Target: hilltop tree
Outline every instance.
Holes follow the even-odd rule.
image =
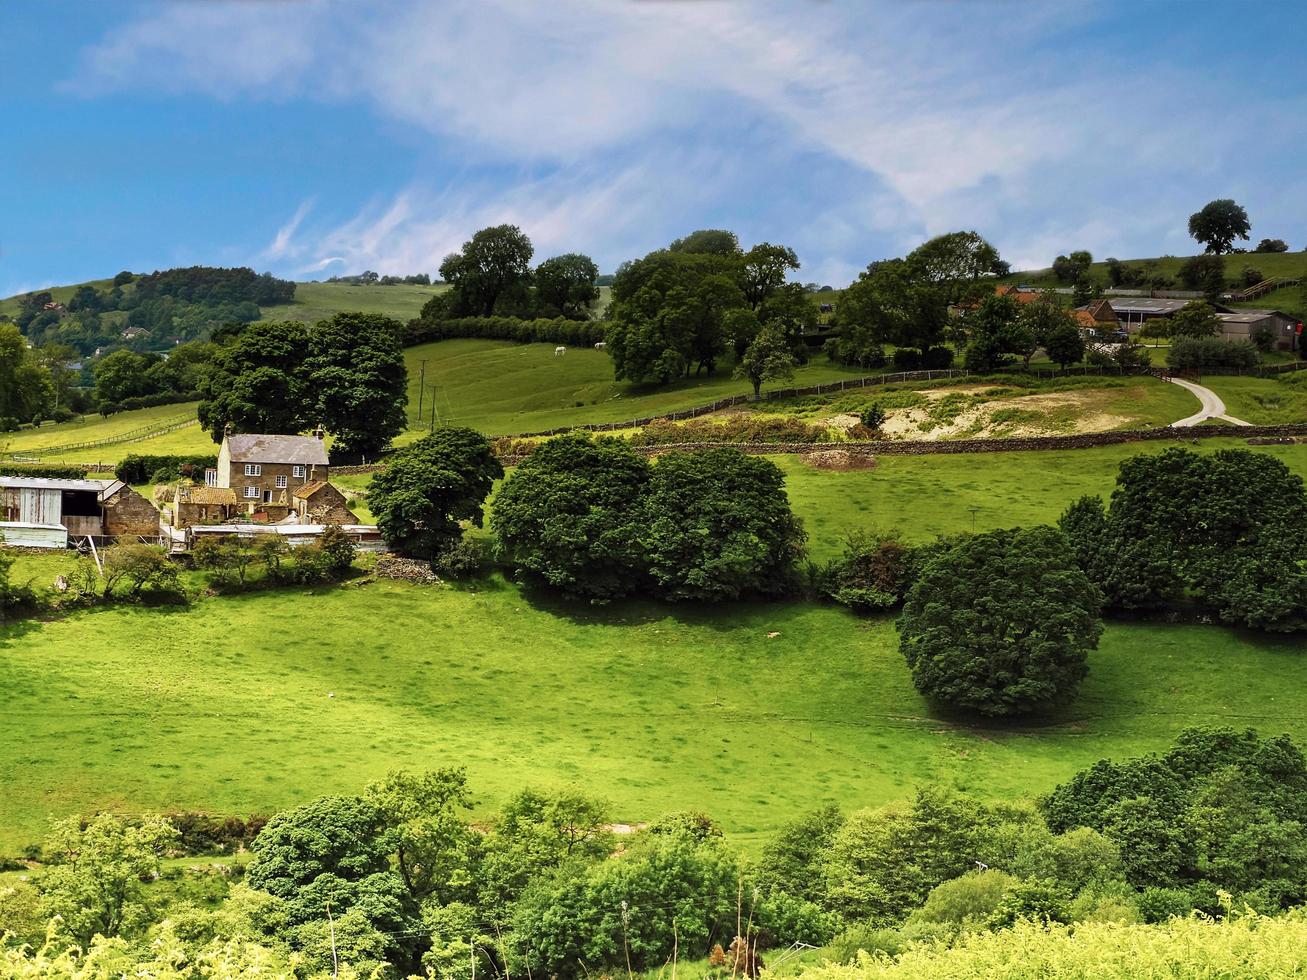
[[[439,268],[440,277],[452,287],[447,309],[451,316],[490,316],[495,314],[497,305],[515,292],[524,292],[531,276],[530,263],[534,250],[529,238],[517,226],[505,224],[480,230],[457,252],[446,256]]]
[[[712,229],[702,229],[674,241],[668,247],[669,251],[682,253],[712,255],[723,257],[735,257],[741,254],[738,238],[735,233],[728,230]]]
[[[779,328],[771,323],[760,330],[749,344],[736,369],[736,377],[748,380],[753,388],[753,396],[755,400],[759,399],[762,384],[768,381],[793,378],[795,361],[789,346]]]
[[[408,379],[400,338],[401,322],[379,314],[339,313],[328,320],[319,321],[309,334],[309,350],[303,366],[310,376],[310,389],[316,400],[316,419],[334,435],[333,451],[348,456],[375,456],[405,429]]]
[[[650,464],[624,440],[570,435],[545,441],[510,475],[497,494],[490,522],[503,553],[520,571],[571,596],[602,600],[630,594],[644,577],[639,543],[639,503],[650,477]]]
[[[496,480],[503,476],[503,469],[484,436],[468,428],[439,429],[420,440],[394,453],[387,468],[376,473],[369,484],[368,504],[389,547],[401,553],[430,560],[440,555],[462,536],[460,522],[467,521],[477,528],[482,526],[485,502]]]
[[[539,316],[563,316],[575,319],[586,319],[589,315],[590,306],[599,298],[599,290],[595,283],[599,271],[591,257],[576,253],[569,253],[545,260],[537,267],[534,277]]]
[[[230,424],[239,432],[272,433],[295,433],[313,424],[316,407],[305,366],[310,347],[308,328],[297,320],[277,323],[265,322],[252,323],[216,351],[211,369],[201,382],[198,417],[215,442],[221,442],[225,425]]]
[[[1253,250],[1258,253],[1283,253],[1289,250],[1288,244],[1283,239],[1275,239],[1263,238]]]
[[[1218,199],[1208,203],[1199,211],[1190,216],[1188,224],[1189,235],[1204,246],[1207,253],[1218,255],[1231,251],[1236,239],[1249,240],[1250,223],[1246,210],[1231,199]]]
[[[1103,596],[1074,562],[1068,538],[1052,527],[992,531],[969,538],[928,563],[907,596],[899,623],[900,645],[919,693],[949,705],[995,716],[1017,715],[1062,704],[1070,699],[1087,672],[1087,653],[1096,647],[1103,627],[1099,617]]]

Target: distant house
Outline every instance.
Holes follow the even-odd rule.
[[[150,336],[150,331],[140,327],[129,327],[121,333],[122,339],[130,341],[142,337],[146,337]]]
[[[38,477],[0,477],[0,532],[6,545],[42,548],[65,548],[70,538],[115,538],[159,535],[159,513],[148,500],[119,480],[53,479]]]
[[[206,486],[230,489],[235,493],[237,509],[251,515],[258,513],[270,521],[280,521],[297,510],[293,492],[307,484],[327,481],[329,474],[328,456],[323,434],[321,428],[314,436],[225,433],[215,470],[206,471]]]
[[[1006,296],[1013,299],[1022,304],[1032,303],[1040,299],[1043,294],[1042,291],[1032,289],[1021,285],[1004,284],[995,287],[995,294],[999,296]]]
[[[1072,314],[1079,327],[1096,331],[1103,330],[1115,330],[1118,326],[1118,318],[1111,302],[1106,299],[1098,299],[1085,306],[1073,310]]]
[[[1274,348],[1282,350],[1298,350],[1302,323],[1295,317],[1281,311],[1268,309],[1253,309],[1218,314],[1221,324],[1221,336],[1228,341],[1256,341],[1259,334],[1270,334]]]

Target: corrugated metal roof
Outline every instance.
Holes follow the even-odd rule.
[[[279,463],[328,466],[328,456],[324,441],[312,436],[265,434],[234,434],[226,437],[230,456],[233,462]]]
[[[14,488],[83,491],[90,491],[98,494],[108,489],[118,481],[86,479],[59,479],[53,478],[0,476],[0,488]]]

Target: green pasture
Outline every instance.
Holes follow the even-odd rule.
[[[260,308],[264,320],[277,321],[296,320],[313,323],[341,312],[379,313],[404,321],[417,317],[422,307],[431,297],[447,290],[449,286],[393,285],[359,285],[344,283],[298,282],[293,303]]]
[[[1301,250],[1282,253],[1253,253],[1228,255],[1224,256],[1227,279],[1237,278],[1245,267],[1256,268],[1266,278],[1292,278],[1307,275],[1307,254]],[[1154,258],[1120,259],[1124,264],[1135,267],[1147,266],[1157,274],[1177,279],[1180,267],[1190,256],[1163,256]],[[1057,281],[1050,268],[1012,272],[1000,281],[1025,284],[1043,288],[1065,287],[1071,284]],[[1286,290],[1275,291],[1258,300],[1256,306],[1277,307],[1291,297],[1297,302],[1296,288],[1290,287]],[[1105,261],[1096,261],[1089,269],[1090,278],[1103,287],[1108,287],[1107,268]]]
[[[1206,375],[1200,380],[1202,384],[1217,393],[1226,404],[1228,414],[1254,424],[1279,424],[1307,422],[1307,372],[1299,372],[1268,379],[1249,377]]]

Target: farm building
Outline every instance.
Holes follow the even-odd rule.
[[[1268,334],[1272,337],[1275,348],[1282,350],[1293,350],[1298,348],[1300,321],[1295,317],[1277,310],[1264,310],[1256,309],[1217,314],[1222,323],[1221,336],[1228,341],[1254,341],[1259,334]]]
[[[259,514],[263,520],[278,521],[296,511],[293,491],[310,483],[327,481],[329,475],[328,456],[321,429],[314,436],[226,433],[219,451],[216,470],[206,472],[205,485],[233,490],[237,499],[237,508],[250,515]]]
[[[347,500],[342,492],[329,482],[316,481],[297,488],[292,494],[294,510],[301,524],[353,524],[357,517],[350,511]]]
[[[194,524],[221,523],[239,511],[235,492],[230,488],[182,483],[175,486],[171,500],[164,507],[164,522],[175,528],[184,528]]]
[[[233,537],[247,542],[275,536],[280,538],[293,547],[316,543],[328,525],[316,524],[242,524],[232,523],[221,525],[196,525],[184,531],[185,548],[193,546],[195,541],[203,538],[220,539]],[[387,549],[377,526],[349,524],[340,526],[359,551],[380,553]],[[174,551],[180,540],[174,536]]]
[[[148,500],[119,480],[59,479],[36,477],[0,477],[0,532],[8,545],[50,548],[65,548],[70,538],[110,538],[143,536],[156,537],[159,532],[159,513]]]
[[[1112,297],[1111,306],[1119,324],[1132,334],[1138,332],[1145,322],[1160,318],[1170,318],[1194,300],[1187,299],[1151,298],[1145,297]],[[1217,313],[1233,313],[1233,309],[1217,304],[1210,304]]]

